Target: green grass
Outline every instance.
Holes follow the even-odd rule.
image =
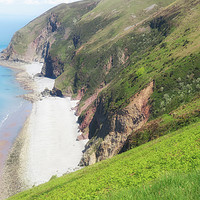
[[[103,197],[99,199],[104,200],[134,200],[161,200],[159,199],[166,200],[196,200],[200,199],[200,171],[191,171],[193,172],[187,174],[181,173],[176,173],[168,174],[163,176],[157,180],[145,185],[138,187],[134,187],[130,188],[120,191],[112,193]]]
[[[82,22],[83,21],[84,22],[90,20],[92,20],[96,18],[96,16],[101,16],[104,18],[114,18],[118,16],[120,16],[120,17],[116,19],[114,23],[110,24],[100,31],[93,35],[91,39],[90,38],[91,44],[92,45],[89,45],[90,50],[95,50],[101,46],[106,44],[107,43],[112,43],[116,42],[116,40],[123,36],[127,34],[130,30],[125,31],[127,27],[129,27],[138,23],[146,18],[151,14],[158,10],[160,9],[158,8],[164,7],[168,5],[173,2],[175,1],[173,0],[162,1],[158,0],[142,0],[144,1],[137,0],[133,0],[129,1],[125,0],[116,0],[113,2],[108,0],[104,0],[99,3],[97,7],[96,7],[90,12],[83,16]],[[154,4],[158,5],[154,9],[149,12],[145,12],[145,9],[153,5]],[[95,44],[94,46],[94,42],[95,40]],[[115,38],[114,40],[112,39]]]
[[[106,78],[107,82],[109,82],[109,76],[112,77],[111,72],[115,73],[114,79],[112,79],[111,83],[107,90],[102,95],[103,102],[106,112],[116,113],[129,104],[129,99],[136,93],[144,88],[154,79],[154,92],[151,98],[150,104],[152,106],[151,119],[154,119],[164,114],[167,114],[178,107],[182,104],[189,102],[194,96],[200,92],[199,77],[200,67],[199,63],[200,58],[199,49],[199,45],[200,37],[199,32],[200,28],[199,23],[196,19],[199,19],[200,8],[199,4],[195,5],[182,3],[181,6],[177,3],[165,10],[166,17],[163,13],[163,26],[152,30],[142,35],[140,34],[136,35],[134,32],[127,36],[130,40],[123,38],[116,43],[118,47],[124,48],[120,44],[126,44],[126,46],[132,54],[130,56],[130,63],[124,70],[122,67],[120,73],[115,67]],[[149,22],[155,28],[160,21],[159,16]],[[177,15],[177,12],[171,12],[174,7],[182,13]],[[190,15],[188,10],[190,6],[193,11]],[[129,47],[128,44],[135,44]]]
[[[200,169],[200,121],[171,133],[158,139],[131,150],[122,154],[118,155],[111,159],[106,160],[78,171],[53,180],[27,191],[21,193],[8,199],[22,200],[25,199],[98,199],[104,194],[105,194],[123,189],[137,187],[148,184],[152,181],[157,180],[166,174],[177,173],[190,173],[191,171]]]

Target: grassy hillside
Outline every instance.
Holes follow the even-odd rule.
[[[154,5],[152,1],[139,1],[130,3],[130,10],[123,7],[127,4],[118,5],[118,0],[115,4],[108,1],[102,1],[90,12],[83,16],[73,34],[80,36],[76,49],[66,41],[65,46],[59,42],[61,46],[54,45],[50,52],[53,57],[60,57],[65,66],[65,71],[56,81],[56,86],[64,92],[69,88],[72,93],[76,93],[83,87],[85,91],[85,95],[82,100],[84,102],[88,97],[94,93],[96,88],[103,84],[111,83],[107,90],[103,93],[104,107],[107,112],[117,112],[128,104],[131,97],[136,93],[141,90],[150,82],[154,79],[155,85],[155,90],[151,99],[152,109],[152,113],[151,117],[155,118],[174,109],[182,103],[187,102],[199,92],[199,86],[198,82],[199,74],[199,61],[200,57],[199,52],[200,48],[199,43],[200,39],[199,32],[200,32],[199,17],[200,10],[198,1],[184,1],[180,0],[170,6],[157,12],[151,10],[152,14],[143,10],[149,6]],[[117,7],[127,12],[122,14],[109,15],[110,6]],[[137,11],[136,18],[127,20],[127,17],[134,13],[135,8]],[[124,27],[132,23],[138,24],[124,32]],[[100,17],[91,18],[94,16],[103,16],[107,19],[102,22]],[[72,53],[77,50],[78,52],[71,61]],[[114,30],[108,33],[105,33],[109,28]],[[124,21],[119,26],[117,25],[120,20]],[[165,1],[165,5],[172,2]],[[156,2],[158,6],[163,3]],[[71,53],[66,48],[71,49]],[[115,34],[115,28],[118,33]],[[99,13],[103,9],[104,12]],[[108,60],[112,60],[111,64]],[[98,23],[98,26],[93,25]]]
[[[200,4],[192,4],[190,0],[186,3],[182,1],[178,1],[177,3],[169,7],[159,15],[149,22],[152,29],[150,33],[145,33],[144,37],[141,34],[137,35],[133,32],[128,38],[135,37],[135,40],[127,38],[119,41],[119,46],[122,42],[124,44],[130,43],[137,47],[130,56],[130,64],[117,75],[104,95],[106,96],[105,105],[108,109],[106,110],[114,111],[126,106],[129,102],[128,100],[137,92],[144,88],[150,81],[154,80],[155,84],[155,89],[152,98],[152,119],[164,113],[168,113],[182,103],[189,101],[195,94],[199,93],[198,85],[198,81],[200,69],[199,61],[200,57],[200,42],[200,26],[199,22]],[[141,47],[137,46],[138,40],[143,47],[149,46],[150,48],[140,51]],[[149,43],[147,39],[154,40],[154,44]],[[129,43],[125,41],[129,39]]]
[[[134,95],[138,93],[148,86],[150,82],[154,83],[153,93],[149,99],[148,105],[151,107],[148,120],[155,120],[165,114],[169,115],[171,111],[191,101],[195,96],[199,95],[200,57],[200,26],[199,22],[200,16],[200,5],[199,1],[190,1],[178,0],[147,19],[125,36],[120,38],[112,45],[106,48],[100,47],[98,53],[99,62],[94,63],[102,63],[102,66],[108,66],[103,62],[104,58],[112,58],[111,67],[109,71],[103,78],[105,84],[109,83],[108,87],[101,92],[96,101],[83,112],[79,119],[82,124],[87,117],[87,115],[93,107],[97,108],[89,125],[89,134],[90,142],[86,148],[84,155],[83,163],[87,165],[94,156],[98,161],[112,154],[112,146],[116,145],[113,141],[118,141],[119,151],[124,142],[122,133],[126,132],[131,125],[137,123],[138,118],[132,114],[132,124],[128,123],[123,117],[124,110],[133,100]],[[94,87],[89,84],[91,80],[94,86],[102,77],[101,68],[98,67],[92,72],[97,73],[90,78],[84,79],[84,75],[81,71],[81,79],[77,71],[76,86],[79,81],[84,83],[86,79],[88,85],[87,92],[81,101],[82,105],[89,94]],[[81,70],[86,69],[84,63],[91,62],[82,55],[81,59]],[[143,141],[148,142],[150,137],[148,130]],[[134,133],[137,128],[130,130],[129,134]],[[145,116],[145,106],[141,115]],[[81,52],[75,57],[81,56]],[[141,144],[139,140],[135,143]],[[91,58],[96,57],[91,54]],[[105,144],[104,140],[109,141]],[[124,57],[125,62],[122,62]],[[157,134],[158,137],[162,134]],[[85,71],[88,73],[89,69]]]
[[[164,2],[159,0],[157,1],[148,1],[150,0],[139,1],[133,0],[129,1],[125,0],[121,1],[116,0],[112,1],[102,1],[92,10],[83,16],[73,29],[71,34],[67,40],[63,43],[63,41],[57,41],[52,47],[50,54],[52,58],[59,58],[64,63],[65,67],[64,66],[65,71],[56,81],[56,86],[65,93],[70,88],[71,93],[77,93],[81,88],[85,88],[86,94],[85,98],[93,94],[94,90],[103,82],[109,83],[116,75],[112,73],[119,71],[124,65],[123,56],[125,53],[125,58],[133,50],[128,47],[132,44],[128,42],[136,43],[134,39],[138,39],[137,34],[132,34],[135,38],[132,40],[127,40],[128,34],[134,30],[137,26],[167,5],[175,1],[173,0],[169,0]],[[149,45],[155,44],[150,35],[146,40],[150,39],[142,49]],[[113,63],[111,69],[106,69],[106,64],[107,66],[111,56],[112,57]],[[120,38],[124,38],[124,41],[116,43]],[[144,32],[148,32],[147,28],[144,28]],[[75,38],[76,44],[72,44]],[[142,40],[144,38],[138,38]],[[126,48],[129,50],[126,52]],[[133,49],[137,49],[137,47]]]
[[[174,179],[173,174],[179,173],[183,174],[177,181],[182,185],[185,176],[189,178],[190,175],[183,175],[189,173],[194,170],[199,170],[200,164],[200,121],[171,133],[158,139],[119,155],[107,160],[85,168],[79,171],[52,180],[47,183],[21,193],[8,199],[22,200],[27,199],[99,199],[102,195],[123,189],[128,188],[136,190],[136,187],[140,187],[137,190],[141,190],[140,186],[145,185],[153,185],[148,191],[155,190],[154,185],[160,185],[156,183],[162,180],[163,175],[173,173],[170,177],[165,180],[166,181]],[[187,190],[189,193],[196,190],[198,191],[195,185],[192,189],[190,184],[190,187],[184,187],[188,196]],[[167,196],[167,191],[160,190],[160,193]],[[193,177],[199,180],[199,173]],[[157,180],[155,184],[153,182]],[[178,188],[174,188],[175,191]]]
[[[195,170],[188,174],[180,173],[176,173],[168,174],[162,177],[155,181],[145,185],[138,187],[134,187],[119,191],[104,196],[106,197],[102,197],[99,199],[105,200],[109,199],[110,200],[125,200],[123,199],[130,200],[147,200],[145,199],[152,200],[158,200],[160,199],[165,200],[169,199],[178,200],[194,200],[194,199],[198,200],[200,195],[200,172]]]

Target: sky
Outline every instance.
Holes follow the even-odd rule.
[[[14,33],[18,30],[24,26],[29,22],[46,11],[55,6],[61,3],[69,3],[74,2],[79,0],[0,0],[0,45],[7,45],[10,41]]]

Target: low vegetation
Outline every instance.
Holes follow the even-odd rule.
[[[134,187],[130,188],[107,195],[105,197],[101,197],[100,199],[105,200],[109,199],[110,200],[125,200],[123,199],[130,200],[147,200],[145,199],[152,200],[161,200],[159,199],[166,200],[172,199],[175,200],[190,200],[199,199],[200,193],[200,172],[195,170],[187,174],[183,173],[175,173],[167,174],[163,176],[157,180],[149,183],[150,184],[143,185],[139,187]]]

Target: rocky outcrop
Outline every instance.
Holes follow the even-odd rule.
[[[153,92],[153,81],[147,87],[132,97],[128,106],[123,109],[113,116],[104,115],[103,99],[99,99],[96,103],[97,107],[96,112],[89,127],[90,130],[89,135],[90,140],[87,144],[83,157],[79,165],[90,165],[105,159],[112,157],[117,154],[118,154],[121,149],[126,141],[128,136],[134,131],[140,128],[148,121],[150,113],[150,107],[148,103],[150,96]]]
[[[80,125],[79,124],[79,129],[82,133],[81,135],[77,137],[78,142],[79,141],[82,140],[89,139],[89,126],[93,118],[95,111],[96,113],[96,108],[94,105],[90,107],[86,112],[83,117],[79,117],[79,121],[78,121]]]
[[[50,97],[48,96],[59,97],[63,97],[63,96],[62,92],[58,89],[54,87],[52,90],[50,90],[47,88],[42,92],[41,93],[42,97],[48,97],[46,96]]]
[[[45,58],[45,62],[42,69],[42,75],[43,75],[49,78],[56,78],[61,75],[64,71],[64,63],[62,63],[59,59],[55,58],[52,58],[50,54],[47,54]]]
[[[51,91],[50,93],[52,95],[50,96],[63,97],[62,91],[54,87]]]

